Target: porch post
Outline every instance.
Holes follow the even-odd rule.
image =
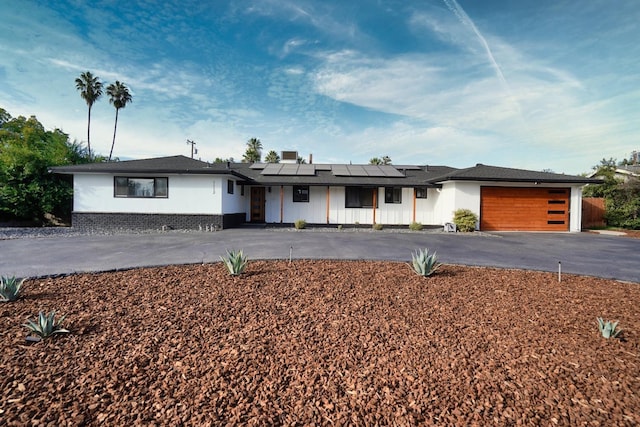
[[[376,213],[377,197],[378,189],[376,186],[373,191],[373,224],[376,224]]]
[[[413,207],[412,218],[412,222],[416,222],[416,190],[417,189],[413,188]]]
[[[284,201],[284,187],[282,184],[280,187],[280,222],[282,225],[283,221]]]

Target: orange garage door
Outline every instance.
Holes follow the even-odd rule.
[[[569,200],[570,188],[521,188],[499,187],[481,187],[481,212],[480,229],[486,231],[569,231]]]

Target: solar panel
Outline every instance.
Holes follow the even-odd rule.
[[[374,177],[382,177],[386,176],[379,166],[375,165],[364,165],[363,168],[367,174],[367,176]]]
[[[309,164],[300,164],[298,168],[297,175],[311,176],[315,175],[315,165]]]
[[[250,169],[261,170],[259,169],[263,169],[269,164],[264,163],[254,163],[250,165]]]
[[[362,177],[363,176],[368,176],[368,175],[365,171],[364,167],[360,165],[347,165],[347,169],[349,170],[350,174],[350,176]]]
[[[278,175],[280,174],[280,170],[283,166],[281,164],[271,163],[266,165],[266,167],[262,170],[261,175]]]
[[[332,169],[331,165],[329,164],[314,164],[316,170],[321,171],[331,171]]]
[[[333,175],[338,176],[350,176],[351,174],[346,165],[332,165],[332,171]]]
[[[381,165],[379,167],[384,176],[389,177],[404,177],[404,174],[391,165]]]
[[[281,169],[278,175],[297,175],[297,173],[299,165],[297,164],[283,164]]]

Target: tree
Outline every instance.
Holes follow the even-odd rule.
[[[127,86],[123,83],[117,81],[109,85],[106,90],[107,95],[110,97],[109,102],[114,106],[116,111],[114,129],[112,144],[108,160],[111,161],[112,155],[113,150],[115,142],[117,125],[118,121],[118,113],[120,108],[125,108],[128,103],[132,102],[132,97]]]
[[[374,165],[390,165],[392,162],[390,157],[385,155],[381,158],[376,157],[372,158],[369,160],[369,164]]]
[[[631,177],[626,180],[620,179],[616,177],[616,169],[618,164],[615,159],[602,159],[599,165],[594,166],[595,176],[603,180],[603,184],[589,185],[583,190],[583,196],[588,197],[601,197],[605,199],[605,218],[609,226],[633,229],[640,229],[640,180],[636,177]]]
[[[58,129],[46,131],[40,122],[32,115],[28,120],[24,117],[11,118],[6,111],[0,109],[4,120],[0,125],[0,194],[0,217],[4,220],[13,220],[44,221],[45,215],[49,213],[58,216],[68,217],[71,212],[72,190],[72,181],[66,176],[53,175],[47,171],[50,166],[86,163],[90,161],[87,151],[77,142],[69,143],[67,134]]]
[[[247,147],[244,155],[243,156],[243,162],[253,163],[261,161],[262,155],[262,150],[263,146],[260,140],[254,137],[248,140],[246,144]]]
[[[280,161],[280,157],[277,153],[276,151],[272,150],[268,152],[264,159],[266,163],[279,163]]]
[[[90,132],[91,110],[94,103],[101,97],[103,84],[100,81],[98,77],[93,75],[89,70],[85,72],[81,73],[80,77],[75,79],[76,89],[80,91],[81,96],[85,101],[88,107],[88,117],[87,140],[87,144],[89,155],[91,155],[90,136]]]

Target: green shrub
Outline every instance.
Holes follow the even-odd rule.
[[[478,216],[469,209],[459,209],[454,212],[454,216],[453,221],[456,226],[457,230],[461,232],[472,232],[475,230],[478,220]]]
[[[231,276],[236,276],[242,274],[245,270],[248,263],[247,257],[244,255],[242,250],[236,251],[227,251],[227,257],[225,258],[221,256],[220,258],[223,262]]]
[[[617,328],[618,323],[617,321],[613,323],[610,321],[605,321],[599,316],[597,319],[599,330],[603,337],[608,339],[609,338],[615,338],[619,335],[622,330]]]
[[[307,224],[305,220],[301,219],[294,221],[294,227],[299,230],[301,229],[305,229]]]
[[[409,224],[409,229],[413,231],[420,231],[423,229],[423,225],[419,222],[413,222]]]
[[[22,325],[31,332],[42,338],[47,338],[55,334],[62,333],[69,333],[70,331],[61,327],[61,325],[66,316],[62,316],[57,322],[55,319],[55,311],[52,311],[48,316],[41,312],[40,311],[38,317],[35,322],[27,318],[27,323]]]
[[[372,227],[374,229],[372,230],[376,230],[379,231],[383,229],[383,225],[379,223],[374,223]]]
[[[8,277],[2,276],[0,279],[0,301],[3,302],[14,301],[18,299],[19,295],[24,279],[18,279],[15,277]]]
[[[337,227],[337,228],[340,232],[343,228],[343,225],[341,224],[340,223]]]
[[[441,265],[437,260],[437,253],[435,252],[429,255],[429,249],[419,250],[412,254],[412,264],[414,269],[417,274],[427,277],[435,273],[436,271]]]

